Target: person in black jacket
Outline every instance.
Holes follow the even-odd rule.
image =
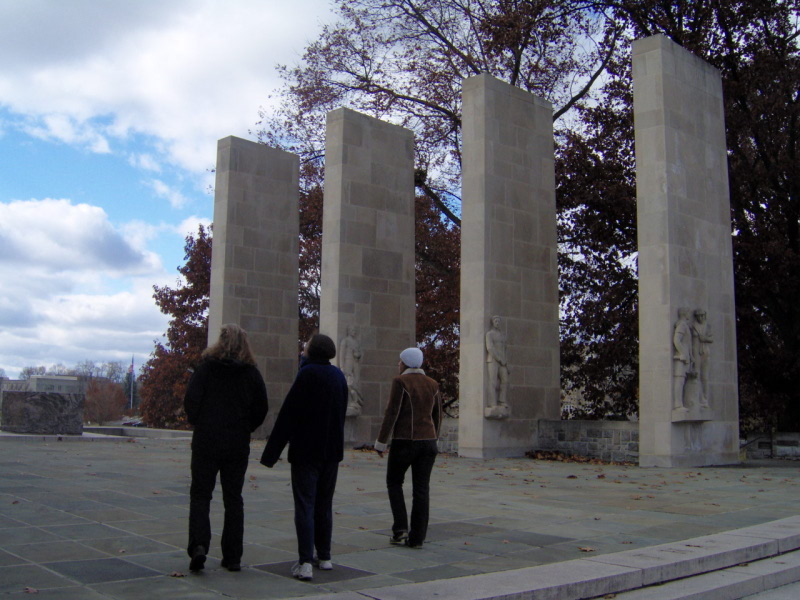
[[[212,495],[219,472],[224,504],[224,522],[221,542],[223,567],[231,571],[239,571],[243,547],[244,514],[242,493],[250,450],[250,434],[263,422],[268,410],[268,401],[265,383],[255,364],[245,330],[234,324],[222,325],[218,342],[203,352],[202,361],[191,376],[185,395],[184,406],[189,422],[194,428],[192,440],[191,474],[188,554],[191,558],[190,571],[203,570],[211,538],[209,512]]]
[[[287,443],[295,510],[295,524],[298,541],[299,560],[292,568],[292,574],[299,580],[311,580],[315,547],[319,569],[331,570],[332,503],[338,472],[339,463],[343,458],[345,417],[348,395],[347,381],[342,371],[329,362],[337,354],[333,340],[325,335],[315,333],[307,343],[302,356],[300,370],[280,410],[260,462],[270,468],[274,466]]]

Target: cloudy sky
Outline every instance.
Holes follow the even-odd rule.
[[[299,62],[304,47],[332,17],[327,0],[0,0],[0,351],[0,368],[13,379],[24,366],[120,361],[126,364],[134,357],[137,371],[167,328],[167,319],[152,302],[153,284],[175,286],[183,256],[184,237],[201,223],[210,223],[213,212],[213,173],[217,139],[231,135],[252,139],[260,107],[270,108],[270,94],[281,85],[274,66]]]

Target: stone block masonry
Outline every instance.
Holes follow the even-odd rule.
[[[661,35],[635,41],[633,48],[634,107],[637,179],[640,369],[641,466],[701,466],[738,462],[738,406],[734,291],[730,211],[721,77],[717,70]],[[699,339],[700,327],[691,318],[701,318],[702,329],[711,343]]]
[[[389,395],[392,378],[396,375],[400,351],[415,344],[414,215],[414,139],[411,131],[342,107],[330,112],[327,118],[322,254],[322,278],[320,308],[320,331],[334,339],[338,347],[351,328],[360,344],[358,391],[362,400],[360,416],[349,416],[345,432],[350,442],[371,442],[375,440]]]
[[[267,420],[255,436],[262,437],[269,433],[278,411],[295,377],[298,364],[299,225],[299,158],[295,155],[236,137],[227,137],[218,142],[214,214],[210,309],[209,314],[209,345],[217,341],[221,325],[234,322],[246,330],[259,368],[266,381],[270,404]]]
[[[637,422],[623,421],[550,420],[540,420],[538,424],[538,437],[537,450],[558,452],[568,456],[577,456],[600,459],[604,461],[637,462],[639,457],[639,435]]]
[[[560,413],[558,287],[552,108],[548,102],[486,74],[464,80],[463,94],[463,189],[461,243],[461,306],[459,452],[462,456],[482,458],[524,455],[534,441],[537,419],[557,419]],[[487,334],[493,316],[500,316],[500,328],[491,333],[505,345],[508,365],[506,407],[486,415],[490,399],[502,397],[490,391],[500,377],[487,365]]]

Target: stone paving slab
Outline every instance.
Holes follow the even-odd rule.
[[[796,519],[786,518],[746,528],[741,528],[736,531],[737,535],[747,536],[751,535],[755,537],[773,539],[777,540],[780,553],[788,552],[800,547],[800,519]]]
[[[800,580],[800,551],[777,556],[778,551],[777,539],[757,538],[755,528],[751,528],[749,535],[737,535],[737,531],[638,550],[607,555],[599,557],[488,574],[478,577],[463,577],[454,581],[440,581],[422,585],[405,585],[363,592],[376,600],[404,600],[433,597],[438,599],[491,600],[497,599],[566,600],[601,597],[607,594],[627,600],[734,599]],[[784,537],[790,539],[800,517],[794,517],[781,522],[766,524],[763,529],[774,532],[784,526]]]
[[[747,564],[739,565],[727,570],[732,573],[739,573],[751,577],[759,577],[763,583],[762,589],[766,590],[787,585],[800,580],[800,552],[796,551],[768,559]],[[800,594],[796,597],[800,598]]]
[[[324,597],[342,600],[391,597],[405,589],[418,589],[416,600],[431,597],[429,590],[460,594],[466,581],[473,594],[498,592],[493,576],[513,589],[542,590],[534,598],[563,598],[570,585],[598,570],[611,569],[599,581],[643,580],[648,568],[665,572],[676,567],[606,564],[621,561],[610,554],[632,557],[659,546],[705,536],[720,542],[703,560],[718,561],[726,540],[749,560],[765,549],[786,551],[800,540],[800,522],[769,523],[800,514],[800,463],[766,462],[743,467],[690,469],[642,469],[632,466],[508,459],[481,460],[439,456],[431,480],[431,534],[421,551],[388,545],[391,514],[385,490],[386,459],[369,452],[348,451],[340,469],[334,505],[334,575],[321,573],[310,583],[295,581],[287,571],[296,554],[288,464],[281,462],[271,471],[256,463],[264,443],[254,442],[244,491],[246,525],[243,571],[231,574],[220,567],[221,493],[217,489],[212,506],[213,539],[205,572],[189,575],[186,552],[190,452],[187,439],[86,440],[78,444],[49,439],[21,440],[0,436],[0,594],[22,594],[26,588],[38,589],[38,598],[128,599],[152,596],[190,599]],[[785,572],[770,577],[778,585]]]
[[[684,541],[595,557],[587,559],[598,562],[641,569],[644,586],[661,582],[674,580],[728,567],[738,564],[772,556],[778,553],[778,545],[777,540],[727,534],[719,534]]]
[[[653,586],[616,595],[616,600],[732,600],[759,594],[767,590],[787,585],[800,579],[800,552],[791,553],[693,577],[672,581],[663,585]],[[794,600],[800,596],[789,596]]]
[[[746,595],[756,594],[763,591],[762,582],[757,579],[741,574],[720,571],[675,581],[667,584],[654,586],[616,595],[614,600],[736,600]]]
[[[642,572],[638,569],[579,560],[481,575],[464,577],[452,580],[443,580],[388,588],[364,590],[366,595],[377,600],[418,600],[422,598],[435,598],[439,600],[487,600],[530,597],[539,600],[572,600],[580,598],[590,598],[642,586]]]
[[[765,591],[755,595],[744,597],[748,600],[797,600],[800,596],[800,583],[794,583],[778,588]]]

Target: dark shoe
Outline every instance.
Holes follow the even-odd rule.
[[[232,572],[237,572],[241,571],[241,566],[240,562],[229,562],[224,559],[221,562],[221,566]]]
[[[410,548],[415,549],[420,549],[424,546],[422,542],[416,543],[412,543],[409,538],[405,541],[405,545]]]
[[[406,543],[408,538],[408,534],[404,530],[399,532],[395,533],[390,537],[390,543],[396,545],[402,545]]]
[[[206,560],[206,549],[201,546],[197,546],[192,552],[191,556],[190,567],[190,571],[196,572],[204,569],[204,567]]]

